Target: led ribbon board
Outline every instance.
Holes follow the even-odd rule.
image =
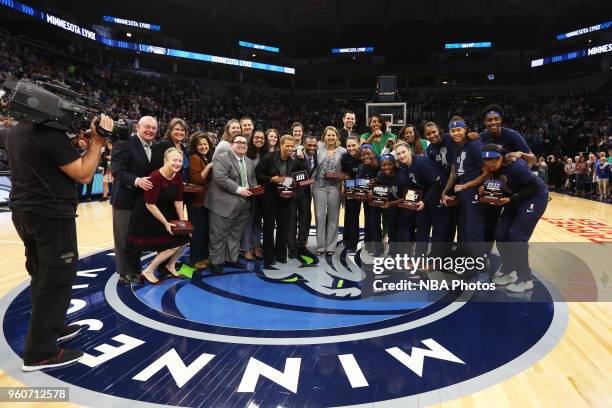
[[[531,62],[531,68],[537,67],[548,64],[566,61],[578,58],[607,53],[612,52],[612,43],[596,46],[586,49],[576,51],[560,55],[533,60]]]
[[[471,43],[446,43],[445,45],[445,49],[456,49],[477,48],[491,48],[492,46],[492,42],[473,42]]]
[[[562,34],[559,34],[556,36],[557,40],[561,40],[590,33],[595,31],[604,30],[612,27],[612,21],[606,22],[589,27],[583,28],[570,32]]]
[[[270,52],[279,53],[280,49],[277,47],[270,46],[257,44],[249,42],[243,41],[238,41],[239,46],[261,50]]]
[[[357,48],[333,48],[332,51],[333,54],[356,53],[363,53],[372,52],[374,51],[374,47],[359,47]]]
[[[252,61],[229,58],[156,46],[116,40],[103,36],[55,16],[36,9],[16,1],[8,0],[0,0],[0,4],[68,31],[91,40],[99,42],[107,46],[111,47],[156,54],[221,64],[253,69],[263,70],[289,74],[295,74],[295,68],[261,63]]]
[[[125,25],[138,28],[156,31],[160,31],[161,27],[158,25],[142,22],[134,21],[117,17],[110,16],[102,15],[103,21],[112,23],[116,24]]]

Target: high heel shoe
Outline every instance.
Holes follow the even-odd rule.
[[[140,276],[141,276],[141,281],[143,284],[145,280],[151,284],[154,285],[159,285],[161,282],[161,280],[152,281],[147,275],[144,271]]]
[[[163,271],[165,275],[169,275],[175,278],[179,279],[183,279],[185,277],[177,272],[174,272],[174,273],[169,269],[167,265],[165,265],[162,267],[162,271]]]

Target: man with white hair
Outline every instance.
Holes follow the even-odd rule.
[[[149,116],[143,116],[137,124],[136,133],[130,139],[118,142],[114,145],[112,155],[112,171],[114,182],[112,201],[113,211],[113,228],[116,269],[120,276],[120,281],[124,283],[138,282],[140,278],[141,267],[140,260],[140,253],[134,252],[127,249],[128,235],[131,215],[134,207],[139,198],[146,190],[150,190],[153,186],[148,176],[154,170],[151,166],[152,145],[158,130],[158,124],[156,118]]]

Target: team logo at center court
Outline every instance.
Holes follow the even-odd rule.
[[[30,313],[30,292],[26,282],[0,300],[5,342],[0,348],[3,358],[0,367],[13,377],[27,385],[51,383],[71,386],[70,401],[90,406],[126,404],[130,400],[146,403],[204,407],[231,406],[269,407],[342,406],[388,401],[402,407],[434,404],[480,390],[530,366],[550,350],[563,334],[567,316],[563,304],[552,302],[545,286],[536,281],[535,290],[550,301],[527,304],[506,302],[475,302],[471,292],[428,291],[373,295],[363,287],[369,281],[363,267],[368,255],[348,256],[340,243],[335,254],[319,259],[317,264],[306,267],[300,261],[276,266],[276,270],[228,270],[222,275],[203,274],[201,279],[169,279],[158,285],[134,285],[130,287],[119,285],[111,250],[81,258],[67,320],[87,327],[83,333],[67,343],[65,347],[81,349],[87,354],[78,364],[38,373],[23,373],[19,370]]]

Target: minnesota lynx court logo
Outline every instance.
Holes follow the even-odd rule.
[[[548,352],[562,336],[567,318],[564,306],[551,301],[547,289],[538,282],[535,289],[544,302],[476,302],[469,292],[432,291],[366,295],[361,253],[349,258],[340,244],[337,253],[308,268],[297,262],[259,273],[235,270],[222,275],[204,275],[200,282],[173,279],[156,286],[149,285],[119,286],[110,250],[81,259],[67,320],[88,328],[66,346],[87,352],[80,362],[62,369],[26,374],[19,370],[30,311],[29,289],[24,283],[0,301],[3,318],[0,368],[27,385],[69,385],[71,402],[92,406],[148,403],[201,407],[236,406],[266,407],[341,406],[387,401],[396,406],[430,405],[468,394],[502,381],[528,367]]]

